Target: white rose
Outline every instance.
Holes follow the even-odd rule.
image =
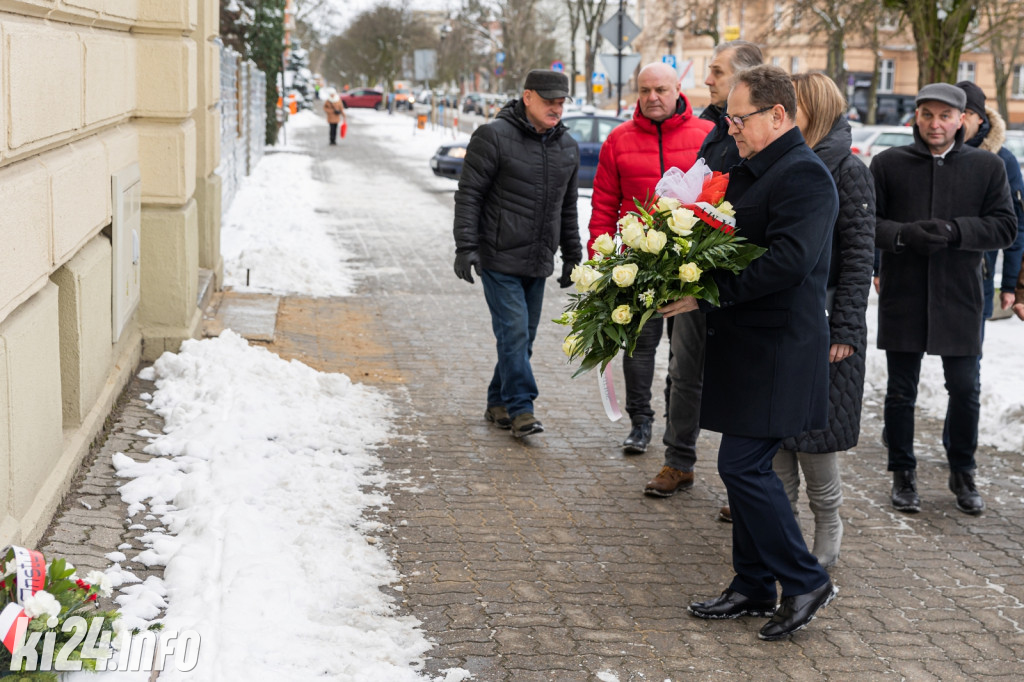
[[[643,242],[645,231],[643,225],[638,222],[634,222],[627,225],[621,229],[621,237],[623,243],[632,248],[640,248],[640,244]]]
[[[679,268],[679,278],[685,282],[694,282],[698,280],[702,273],[702,271],[696,264],[691,262],[692,263],[686,263]]]
[[[621,288],[627,287],[633,284],[638,271],[638,264],[628,264],[616,266],[612,269],[611,278],[614,283]]]
[[[577,350],[580,344],[580,338],[576,335],[570,335],[565,338],[562,347],[565,356],[572,357]]]
[[[735,210],[731,202],[727,201],[723,201],[717,208],[719,212],[720,212],[729,216],[735,216]]]
[[[35,618],[45,614],[49,616],[56,617],[60,615],[61,609],[61,605],[55,596],[43,590],[41,590],[26,598],[22,605],[27,615],[31,618]]]
[[[633,315],[628,305],[624,304],[614,308],[611,314],[611,318],[614,323],[622,325],[628,324],[632,320]]]
[[[644,239],[640,244],[640,249],[649,253],[655,254],[659,253],[665,246],[667,242],[667,238],[666,234],[658,230],[653,229],[648,231]]]
[[[677,209],[681,206],[681,202],[675,198],[667,197],[660,197],[655,206],[655,213],[660,213],[666,211],[673,211]]]
[[[603,234],[598,236],[593,243],[593,249],[606,256],[611,255],[615,250],[615,246],[614,241],[610,235],[607,234]]]
[[[594,267],[587,265],[579,265],[575,267],[570,275],[570,279],[576,284],[576,291],[580,293],[586,292],[592,290],[596,282],[601,277],[601,273]]]
[[[691,210],[686,208],[681,207],[672,211],[671,216],[667,219],[667,224],[672,231],[680,236],[689,236],[692,232],[692,228],[700,221]]]

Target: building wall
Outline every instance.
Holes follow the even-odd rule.
[[[216,44],[218,0],[0,0],[0,206],[0,421],[0,472],[7,484],[0,487],[0,543],[34,543],[45,529],[73,474],[142,356],[151,359],[199,332],[201,315],[197,301],[201,237],[205,247],[203,266],[219,273],[219,184],[214,171],[219,161],[219,55]],[[127,265],[111,242],[112,176],[136,163],[141,171],[141,227],[138,248],[139,303],[117,338],[112,324],[113,264]]]

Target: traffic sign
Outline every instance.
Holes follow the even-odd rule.
[[[557,61],[552,62],[551,66],[551,70],[557,72],[564,72],[564,66],[563,62],[555,60]]]
[[[500,51],[495,54],[495,60],[497,64],[503,64],[505,60],[506,54],[502,51]]]
[[[598,57],[604,69],[614,78],[618,78],[620,74],[623,79],[628,79],[639,64],[642,56],[638,53],[632,53],[619,55],[612,53],[600,53]],[[621,71],[618,70],[621,63]]]
[[[676,55],[664,55],[661,57],[661,61],[675,69],[677,68]]]
[[[617,50],[621,50],[640,34],[641,29],[625,12],[620,10],[613,15],[610,19],[600,26],[598,30],[599,34],[608,40]],[[620,19],[621,21],[621,33],[620,30]]]

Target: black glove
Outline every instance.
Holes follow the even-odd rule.
[[[898,236],[898,243],[910,248],[917,253],[928,256],[947,247],[949,243],[951,235],[947,229],[944,222],[932,221],[920,221],[904,225]]]
[[[578,263],[568,261],[563,263],[561,276],[557,281],[561,288],[566,288],[572,285],[571,272]]]
[[[458,278],[462,279],[472,284],[474,281],[471,271],[475,271],[478,276],[480,275],[479,254],[474,250],[456,253],[454,267],[454,271]]]

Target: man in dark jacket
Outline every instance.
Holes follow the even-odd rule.
[[[669,390],[666,425],[663,441],[665,448],[664,463],[659,473],[646,484],[644,494],[653,497],[666,497],[693,486],[701,400],[706,326],[704,314],[698,310],[675,318],[671,322],[671,348],[669,366]],[[741,160],[734,141],[728,133],[728,122],[722,117],[735,73],[762,63],[762,55],[757,45],[744,41],[733,41],[716,46],[705,83],[708,87],[711,103],[700,116],[716,125],[705,137],[698,153],[713,171],[726,172]]]
[[[529,361],[542,309],[545,279],[552,274],[554,253],[560,245],[563,264],[559,285],[569,287],[571,269],[582,260],[577,217],[578,146],[561,121],[563,104],[568,95],[568,78],[560,72],[533,70],[525,77],[523,98],[507,103],[493,122],[476,129],[469,143],[455,201],[454,237],[456,249],[455,274],[473,284],[472,271],[481,277],[496,339],[498,359],[487,393],[486,419],[518,438],[544,430],[534,415],[533,402],[539,393]]]
[[[679,78],[672,66],[659,62],[645,65],[638,74],[638,106],[631,120],[616,127],[602,145],[593,188],[589,246],[602,234],[614,235],[618,220],[636,209],[635,200],[646,201],[667,169],[676,167],[685,172],[692,167],[701,144],[711,126],[708,122],[695,118],[687,99],[679,93]],[[627,454],[645,453],[651,438],[654,413],[650,403],[656,352],[664,331],[664,321],[659,317],[646,322],[632,354],[623,358],[623,371],[626,388],[626,410],[630,417],[631,430],[622,445]],[[693,465],[691,461],[687,469],[691,486]]]
[[[1017,234],[1014,243],[1003,251],[1003,264],[1000,282],[1000,309],[1007,310],[1013,303],[1015,286],[1024,249],[1024,181],[1018,160],[1003,144],[1006,136],[1006,125],[998,111],[986,105],[986,95],[974,82],[962,81],[956,85],[964,90],[967,99],[963,125],[965,145],[996,153],[1003,162],[1007,175],[1012,201],[1017,219]],[[982,334],[984,340],[984,322],[993,314],[996,265],[998,250],[984,252],[984,277],[983,284],[984,302]]]
[[[941,356],[949,400],[946,417],[949,488],[955,494],[957,508],[967,514],[980,514],[985,506],[973,480],[980,403],[979,362],[983,302],[981,264],[983,251],[1009,246],[1017,231],[1004,165],[997,155],[965,145],[962,121],[966,100],[965,91],[949,83],[935,83],[924,86],[916,97],[914,144],[887,149],[875,157],[870,165],[876,187],[876,246],[881,252],[877,346],[886,352],[888,379],[884,415],[889,471],[893,471],[892,504],[899,511],[916,512],[921,508],[916,486],[916,459],[913,451],[915,402],[923,353]]]
[[[763,65],[739,73],[728,98],[729,130],[744,161],[732,168],[725,198],[734,206],[737,233],[768,250],[738,274],[713,272],[720,296],[720,308],[688,296],[660,309],[667,316],[699,309],[707,313],[707,336],[700,427],[722,432],[717,466],[727,491],[733,519],[733,566],[737,576],[719,597],[689,605],[690,614],[707,619],[724,619],[750,615],[772,617],[759,632],[760,639],[781,639],[804,627],[836,594],[829,576],[807,548],[781,482],[772,469],[772,460],[784,438],[827,426],[829,330],[826,314],[826,288],[833,225],[838,213],[838,194],[829,171],[807,145],[795,124],[796,96],[790,76],[778,67]],[[776,580],[782,587],[782,600],[776,608]]]

